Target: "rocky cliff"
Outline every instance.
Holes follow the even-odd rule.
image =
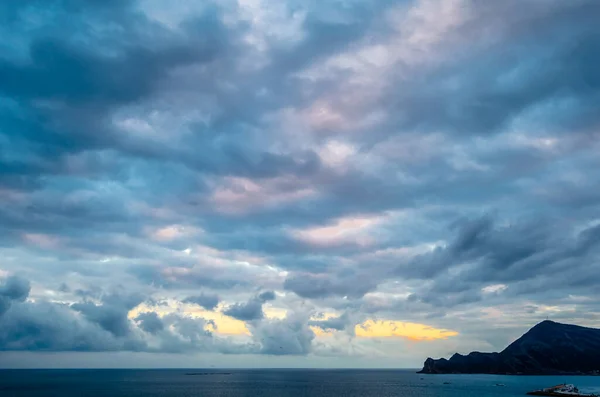
[[[467,355],[455,354],[449,359],[427,359],[420,373],[480,373],[503,374],[600,374],[600,329],[589,328],[573,325],[563,324],[550,321],[543,321],[532,328],[520,338],[511,344],[500,353],[487,353],[473,352]]]

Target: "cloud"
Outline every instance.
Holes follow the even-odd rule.
[[[352,320],[350,318],[349,314],[346,312],[341,315],[337,317],[332,317],[322,320],[313,320],[309,322],[310,325],[318,327],[324,331],[333,330],[337,331],[341,331],[349,328],[353,328]]]
[[[189,63],[202,58],[202,52],[195,53],[190,49],[170,49],[164,52],[155,53],[140,48],[132,50],[117,58],[100,57],[81,49],[74,49],[61,42],[47,40],[34,42],[30,46],[31,65],[19,65],[5,61],[0,64],[2,88],[2,93],[17,99],[51,99],[57,101],[103,104],[107,102],[111,103],[130,102],[151,92],[152,86],[165,74],[165,69],[172,65]],[[120,70],[121,74],[116,76],[111,73],[115,70]],[[146,67],[140,68],[143,63]]]
[[[307,320],[303,315],[294,313],[289,315],[283,319],[266,320],[256,323],[251,323],[251,330],[254,340],[260,344],[260,353],[274,355],[306,355],[312,350],[312,342],[315,336],[312,330],[308,327]]]
[[[266,302],[275,300],[275,295],[273,291],[265,291],[252,298],[245,303],[237,303],[228,307],[223,313],[236,319],[244,321],[252,321],[264,318],[263,305]]]
[[[352,274],[329,275],[301,274],[292,274],[285,280],[284,289],[295,292],[298,295],[305,298],[321,298],[335,296],[359,298],[376,287],[376,281],[361,277],[360,274]]]
[[[0,322],[2,329],[0,333],[0,350],[57,351],[108,351],[131,350],[135,351],[144,349],[144,342],[139,340],[118,338],[113,334],[101,328],[95,323],[86,321],[74,315],[73,311],[67,306],[45,302],[38,303],[20,303],[15,305],[0,318]]]
[[[436,329],[422,324],[406,323],[395,321],[377,321],[369,320],[356,326],[356,335],[360,337],[371,338],[394,337],[401,337],[417,341],[423,341],[440,339],[444,339],[459,335],[456,331],[441,329]]]
[[[212,310],[216,308],[220,301],[220,299],[217,295],[213,295],[201,293],[200,295],[190,296],[186,298],[181,302],[185,303],[189,303],[198,305],[208,310]]]
[[[332,225],[328,226],[312,228],[305,230],[294,231],[294,233],[297,238],[312,245],[333,245],[347,243],[351,243],[359,245],[370,245],[369,235],[362,235],[371,227],[382,221],[381,217],[357,217],[353,218],[341,219]]]
[[[225,309],[224,314],[243,321],[250,321],[259,319],[263,318],[264,314],[262,310],[262,303],[259,301],[251,300],[246,303],[238,303],[231,306],[226,310]]]
[[[128,316],[129,311],[138,305],[143,302],[143,297],[136,295],[125,296],[117,295],[102,296],[102,303],[98,304],[88,301],[71,305],[71,308],[79,312],[89,321],[97,324],[103,329],[111,333],[117,337],[123,337],[128,335],[131,331]]]
[[[450,245],[419,257],[415,259],[414,267],[422,269],[438,265],[438,270],[446,271],[458,266],[467,266],[464,270],[469,272],[459,276],[465,282],[526,280],[538,276],[554,264],[566,261],[571,262],[593,255],[596,243],[595,234],[595,227],[583,229],[573,239],[567,231],[560,237],[549,232],[549,225],[539,220],[535,223],[523,222],[505,225],[497,225],[492,218],[486,217],[460,222],[454,239]],[[424,274],[414,274],[419,277],[435,275],[431,270]],[[455,284],[453,288],[460,287],[461,284]],[[417,266],[421,263],[425,266]]]
[[[264,302],[276,300],[276,296],[274,292],[272,291],[264,291],[258,295],[258,299]]]
[[[31,287],[29,281],[23,278],[16,276],[10,276],[3,280],[3,282],[0,286],[0,295],[9,299],[17,301],[24,301],[28,297]]]
[[[164,324],[155,312],[145,312],[147,313],[142,313],[135,318],[139,325],[142,330],[151,334],[156,334],[164,329]]]
[[[345,2],[343,7],[312,1],[286,0],[272,7],[258,2],[215,2],[165,7],[160,2],[136,0],[87,2],[34,0],[0,4],[0,148],[0,350],[213,354],[233,366],[238,354],[265,355],[255,363],[307,366],[327,362],[337,366],[353,363],[418,366],[424,357],[459,351],[498,349],[538,319],[553,318],[595,327],[600,316],[594,288],[598,283],[600,251],[599,187],[600,141],[597,105],[600,94],[596,26],[600,6],[594,0],[485,2],[428,0]]]
[[[216,338],[206,327],[215,327],[214,321],[171,314],[161,318],[154,312],[143,312],[132,320],[128,316],[129,312],[142,301],[140,296],[113,293],[101,295],[101,304],[84,301],[70,305],[46,302],[26,302],[24,298],[28,292],[29,281],[13,277],[6,281],[3,298],[10,296],[16,299],[0,317],[0,350],[9,351],[112,351],[175,352],[197,351],[244,354],[251,353],[253,348],[250,344],[239,343],[225,338]],[[87,295],[96,295],[88,292]]]
[[[11,307],[11,301],[23,302],[28,296],[31,288],[28,280],[15,276],[6,277],[0,285],[0,317]]]
[[[298,181],[291,178],[287,179],[281,177],[268,180],[264,180],[259,184],[248,178],[232,177],[225,177],[223,182],[215,188],[209,200],[218,211],[233,214],[238,214],[284,205],[287,203],[305,199],[309,199],[318,193],[310,187],[303,188],[297,185]]]
[[[43,302],[39,303],[20,303],[0,318],[1,329],[0,334],[0,350],[9,351],[88,351],[95,352],[126,351],[160,353],[219,352],[229,354],[246,354],[254,352],[251,345],[216,337],[206,329],[210,322],[200,318],[193,318],[171,315],[161,319],[154,313],[142,313],[135,319],[139,326],[138,330],[133,322],[129,323],[130,330],[127,334],[115,333],[113,328],[105,329],[105,324],[100,324],[93,319],[82,318],[67,306]]]

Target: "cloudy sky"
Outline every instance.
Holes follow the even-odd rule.
[[[395,0],[209,0],[205,1],[119,0],[25,0],[0,3],[0,332],[0,366],[269,367],[419,367],[427,356],[442,357],[458,352],[500,350],[538,321],[545,319],[600,327],[600,111],[600,71],[600,2],[593,0]]]

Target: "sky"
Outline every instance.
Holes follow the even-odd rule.
[[[0,2],[0,367],[420,367],[427,357],[447,357],[455,352],[500,351],[542,319],[600,327],[600,194],[600,29],[600,2],[593,0],[367,0],[189,0],[25,0]]]

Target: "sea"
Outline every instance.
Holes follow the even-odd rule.
[[[581,392],[600,393],[600,377],[568,376],[510,376],[488,375],[429,375],[417,374],[415,370],[258,369],[229,370],[215,369],[180,369],[150,370],[116,369],[54,370],[0,370],[0,397],[190,397],[194,396],[215,397],[273,397],[278,396],[305,397],[379,397],[394,396],[417,397],[511,397],[524,396],[527,391],[564,383],[572,383],[579,387]]]

